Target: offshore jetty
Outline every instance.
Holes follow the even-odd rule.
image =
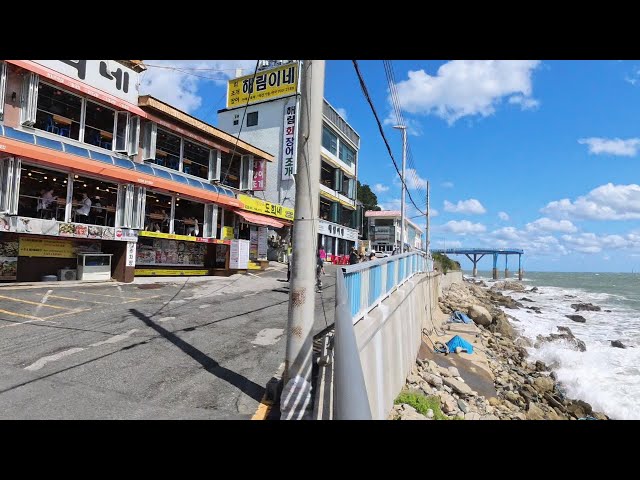
[[[545,342],[565,342],[578,351],[586,351],[586,345],[566,327],[558,326],[558,333],[538,337],[533,345],[528,339],[519,336],[511,323],[518,320],[504,312],[500,307],[509,309],[526,308],[536,312],[537,307],[526,305],[501,292],[506,290],[535,295],[536,287],[527,290],[520,281],[495,282],[490,288],[483,282],[466,281],[452,284],[439,299],[438,306],[432,314],[433,321],[429,328],[423,329],[423,340],[416,363],[408,377],[405,388],[396,400],[388,419],[414,420],[449,419],[482,420],[605,420],[610,418],[603,413],[594,411],[590,405],[582,400],[568,398],[551,368],[540,361],[528,362],[527,346],[536,348]],[[458,349],[458,353],[448,350],[445,346],[455,335],[471,346],[473,353]],[[459,321],[454,321],[453,312],[460,312],[467,315],[457,315]],[[531,298],[520,299],[529,303]],[[461,317],[470,322],[460,321]]]

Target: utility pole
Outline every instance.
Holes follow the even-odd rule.
[[[426,232],[425,237],[426,245],[425,251],[428,259],[430,256],[430,184],[427,180],[427,186],[426,209]]]
[[[401,201],[401,240],[400,253],[404,253],[405,218],[405,179],[406,157],[406,126],[400,125],[392,127],[394,128],[402,130],[402,141],[403,145],[402,160],[402,165],[401,178],[402,182]]]
[[[301,89],[300,112],[296,112],[300,121],[297,150],[296,195],[292,246],[293,254],[289,299],[285,367],[283,377],[283,388],[280,399],[281,411],[281,419],[287,420],[311,419],[311,398],[312,390],[311,379],[313,355],[313,346],[311,333],[314,322],[317,243],[321,149],[321,141],[325,60],[303,60],[300,73]]]

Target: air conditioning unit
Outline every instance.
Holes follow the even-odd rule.
[[[59,270],[58,271],[58,279],[61,281],[69,281],[76,280],[77,275],[76,274],[76,269],[61,269]]]

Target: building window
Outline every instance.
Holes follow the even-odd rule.
[[[82,98],[63,90],[45,83],[40,82],[37,88],[37,109],[34,127],[35,128],[77,140],[80,140],[80,125],[82,113]]]
[[[116,214],[115,227],[124,227],[138,229],[143,229],[145,222],[146,200],[146,188],[129,184],[122,184],[118,186],[118,198],[116,210]]]
[[[328,201],[322,198],[320,200],[320,218],[324,220],[329,220],[331,216],[331,202]]]
[[[335,169],[325,162],[323,160],[321,163],[321,177],[320,182],[328,188],[333,189],[334,179],[334,171]]]
[[[146,195],[145,222],[144,227],[146,231],[150,231],[164,233],[170,233],[172,202],[172,197],[152,191],[148,191]]]
[[[71,221],[78,223],[82,223],[96,225],[115,226],[115,218],[118,194],[118,186],[117,184],[77,175],[73,175],[73,179],[71,193],[73,199],[71,213]]]
[[[183,172],[189,174],[205,179],[209,179],[210,158],[210,152],[209,148],[200,145],[185,139],[184,138],[183,155]]]
[[[239,124],[239,120],[237,118],[233,120],[233,124],[234,126]]]
[[[202,236],[204,219],[204,209],[205,205],[202,203],[186,200],[177,196],[175,202],[174,233],[183,235],[187,235],[199,237]]]
[[[7,73],[7,67],[5,62],[0,62],[0,119],[4,118],[3,117],[3,112],[5,100],[6,83]]]
[[[110,150],[112,149],[114,127],[115,121],[115,111],[111,109],[87,100],[85,119],[84,142]]]
[[[322,140],[322,146],[334,155],[338,155],[337,149],[338,136],[330,129],[327,126],[323,125]]]
[[[31,165],[22,165],[19,187],[18,216],[37,218],[54,219],[61,221],[65,221],[65,209],[66,203],[68,174]]]
[[[166,131],[161,129],[157,129],[155,159],[150,161],[153,163],[170,168],[175,170],[179,170],[180,164],[181,138]]]
[[[258,123],[258,112],[256,111],[257,112],[252,112],[247,114],[247,118],[246,125],[247,127],[256,126]]]
[[[253,186],[253,167],[254,159],[253,155],[242,155],[240,159],[240,183],[239,190],[251,190]]]
[[[349,165],[353,165],[355,162],[356,154],[354,150],[348,146],[347,146],[345,142],[340,142],[340,148],[339,157],[341,160]]]
[[[223,153],[221,156],[221,165],[220,182],[224,185],[238,189],[240,186],[240,166],[241,162],[240,155],[234,155]]]

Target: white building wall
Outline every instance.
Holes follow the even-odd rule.
[[[264,192],[254,192],[255,196],[271,202],[294,208],[295,198],[295,183],[291,180],[281,180],[281,163],[284,111],[287,102],[291,98],[285,98],[259,104],[251,105],[247,108],[247,114],[258,111],[258,125],[246,127],[246,115],[240,136],[240,139],[266,151],[275,156],[274,161],[267,165],[266,187]],[[218,128],[233,135],[237,135],[243,117],[244,107],[218,113]],[[237,117],[238,125],[232,123]]]

